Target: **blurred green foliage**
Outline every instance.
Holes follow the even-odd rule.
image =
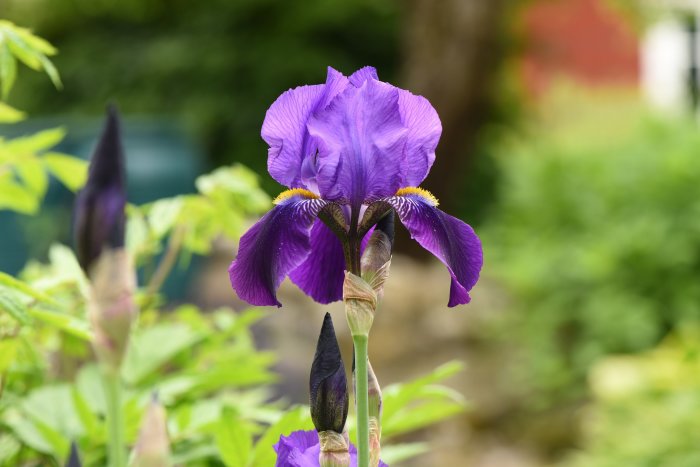
[[[184,121],[202,144],[214,165],[240,161],[260,173],[265,173],[266,147],[259,135],[265,111],[284,90],[304,84],[324,82],[328,64],[346,73],[366,65],[375,65],[384,79],[395,80],[399,57],[399,3],[391,0],[353,0],[341,2],[330,0],[309,0],[302,3],[277,0],[208,0],[197,2],[178,0],[89,0],[67,1],[39,0],[4,0],[3,15],[38,30],[62,51],[54,59],[64,78],[65,88],[59,95],[34,76],[22,76],[28,85],[13,95],[15,104],[34,114],[76,113],[101,114],[104,103],[115,98],[126,114],[176,115]],[[278,184],[264,176],[264,186],[270,194],[279,191]]]
[[[613,96],[585,97],[571,100],[552,113],[551,122],[536,131],[526,131],[503,148],[501,192],[497,211],[486,233],[486,263],[512,294],[513,320],[508,327],[508,339],[516,339],[522,348],[521,376],[526,388],[538,388],[540,397],[534,404],[552,403],[585,395],[585,374],[592,363],[610,353],[637,352],[652,347],[680,324],[700,320],[700,199],[697,192],[700,185],[700,134],[694,121],[657,119],[645,116],[640,106]]]
[[[26,214],[36,214],[48,188],[50,173],[71,191],[76,191],[85,181],[87,165],[83,160],[50,150],[64,138],[65,134],[61,128],[57,128],[11,139],[0,137],[0,210],[7,209]],[[10,106],[5,102],[13,88],[17,77],[18,61],[36,71],[42,71],[47,74],[55,86],[60,87],[61,81],[56,69],[48,57],[56,54],[56,50],[51,44],[27,30],[5,20],[0,20],[0,124],[10,124],[19,122],[25,118],[25,113]]]
[[[669,337],[659,346],[651,351],[633,356],[616,356],[605,358],[594,366],[590,380],[594,401],[586,411],[583,448],[565,464],[572,467],[606,467],[629,466],[662,467],[691,467],[700,465],[700,453],[697,448],[697,434],[700,430],[700,419],[696,416],[700,410],[700,334],[697,328],[682,330]]]

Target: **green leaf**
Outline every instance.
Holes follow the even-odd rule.
[[[64,139],[66,132],[64,128],[56,128],[43,130],[32,135],[20,137],[7,141],[6,145],[6,149],[10,151],[22,154],[22,153],[35,154],[53,147]]]
[[[2,84],[2,98],[6,100],[15,82],[17,70],[16,62],[7,45],[0,42],[0,81]]]
[[[86,341],[92,340],[92,335],[89,323],[86,321],[70,315],[53,311],[44,310],[36,308],[33,308],[28,311],[32,317],[47,324],[51,325],[67,333]]]
[[[10,106],[3,102],[0,102],[0,123],[15,123],[21,121],[26,117],[25,113]]]
[[[45,453],[52,453],[54,448],[37,427],[35,423],[25,416],[14,411],[9,414],[6,414],[3,421],[14,433],[22,443],[37,451]]]
[[[384,436],[388,438],[423,428],[432,424],[450,417],[464,411],[464,405],[453,401],[441,400],[430,400],[417,406],[407,408],[400,412],[396,413],[391,417],[383,417],[382,422],[382,432]]]
[[[387,438],[419,429],[464,411],[466,407],[466,402],[461,394],[449,388],[435,384],[461,371],[463,364],[457,361],[453,361],[436,368],[433,372],[408,383],[390,385],[383,390],[383,403],[382,434]]]
[[[94,440],[99,439],[100,431],[101,427],[100,422],[95,412],[94,413],[89,404],[76,387],[72,387],[72,400],[81,423],[85,430],[85,433]]]
[[[289,435],[292,431],[312,429],[313,425],[309,413],[308,407],[300,406],[291,409],[284,414],[278,421],[271,425],[259,439],[256,444],[252,455],[251,464],[254,467],[266,467],[274,465],[276,457],[273,446],[279,439],[281,435]]]
[[[38,57],[44,70],[56,88],[60,90],[63,86],[60,76],[57,70],[51,61],[44,55],[39,55]]]
[[[25,185],[36,197],[39,200],[43,199],[48,185],[48,178],[41,161],[34,157],[26,158],[15,164],[15,170],[21,178]]]
[[[21,302],[17,297],[14,291],[5,286],[0,285],[0,310],[4,310],[18,322],[24,325],[29,324],[31,320],[29,314],[28,314],[26,305]]]
[[[61,277],[71,282],[76,283],[83,297],[87,298],[89,287],[88,281],[74,254],[73,250],[66,246],[61,244],[53,244],[49,250],[49,258],[55,272]]]
[[[390,417],[395,413],[401,411],[412,402],[416,401],[416,396],[420,396],[420,392],[425,387],[441,381],[457,373],[463,369],[464,364],[458,361],[452,361],[438,367],[432,372],[409,383],[394,384],[386,387],[383,391],[384,413],[384,417]]]
[[[153,375],[157,369],[179,353],[192,346],[203,338],[201,334],[182,324],[163,323],[146,329],[135,335],[128,349],[123,368],[123,376],[130,384],[137,384],[149,376]]]
[[[1,374],[8,370],[14,361],[16,355],[18,350],[19,342],[16,338],[5,338],[0,340],[0,374]]]
[[[88,162],[78,158],[60,153],[51,152],[43,155],[42,160],[48,171],[54,176],[64,185],[74,193],[84,186],[87,176]]]
[[[18,454],[22,447],[21,445],[15,437],[10,435],[2,434],[0,437],[0,465],[12,465],[12,460],[15,455]]]
[[[10,275],[0,271],[0,286],[4,286],[15,290],[25,295],[33,298],[39,301],[58,307],[60,304],[52,298],[45,294],[36,290],[24,282]]]
[[[13,55],[28,67],[37,71],[41,70],[42,65],[39,58],[41,54],[28,45],[15,31],[7,29],[4,30],[4,35],[9,41],[7,43]]]
[[[221,419],[216,428],[215,435],[215,442],[224,463],[229,467],[248,467],[252,448],[252,436],[247,427],[234,411],[230,410],[225,410]]]
[[[0,210],[7,209],[26,214],[35,214],[39,206],[39,201],[35,194],[23,186],[14,181],[9,175],[5,177],[0,177]]]
[[[38,51],[44,54],[49,56],[57,54],[57,49],[54,47],[47,41],[40,37],[33,34],[28,30],[24,28],[17,27],[15,30],[16,34],[20,36],[29,46]]]
[[[158,200],[151,205],[149,210],[148,219],[150,226],[157,239],[163,237],[167,232],[171,230],[177,220],[183,205],[183,201],[178,197]]]
[[[45,386],[41,387],[32,391],[28,396],[24,398],[21,404],[21,410],[35,420],[40,420],[58,432],[62,433],[66,436],[77,437],[84,433],[84,428],[81,423],[74,405],[71,386],[67,384],[57,384],[59,385]]]
[[[388,465],[395,465],[405,460],[410,459],[429,451],[430,447],[427,443],[415,442],[417,443],[405,443],[393,445],[382,446],[381,451],[381,460]]]

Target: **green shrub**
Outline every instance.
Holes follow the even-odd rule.
[[[653,346],[680,323],[700,319],[700,162],[700,135],[694,122],[640,117],[638,107],[618,107],[615,101],[606,103],[597,102],[593,112],[571,105],[564,110],[569,118],[517,139],[503,150],[501,195],[495,215],[485,233],[486,263],[510,292],[514,313],[507,334],[521,343],[524,353],[521,376],[527,380],[527,386],[539,388],[547,398],[582,396],[586,371],[593,362],[609,353],[636,352]]]
[[[573,467],[606,467],[629,466],[660,467],[691,467],[700,465],[700,453],[697,448],[697,434],[700,430],[700,420],[697,416],[700,405],[700,334],[696,328],[673,335],[656,348],[637,356],[607,357],[593,367],[590,380],[594,401],[586,411],[583,449],[570,457],[566,465]]]

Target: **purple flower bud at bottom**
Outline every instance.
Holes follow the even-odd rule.
[[[273,446],[277,455],[277,459],[275,467],[319,467],[320,444],[317,432],[312,430],[308,431],[300,431],[292,432],[289,436],[282,435],[278,443]],[[350,465],[353,467],[357,466],[357,451],[354,445],[350,443]],[[384,462],[380,461],[379,467],[389,467]]]

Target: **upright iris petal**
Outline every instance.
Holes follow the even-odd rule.
[[[359,209],[362,204],[394,193],[401,185],[401,162],[406,141],[406,128],[402,123],[398,105],[399,94],[397,88],[369,78],[359,88],[349,87],[334,99],[327,108],[314,114],[308,121],[309,133],[318,141],[318,170],[317,181],[320,193],[325,199],[341,201],[350,205],[351,209]]]
[[[347,78],[329,66],[326,84],[321,85],[303,86],[283,93],[273,104],[267,112],[262,128],[261,134],[264,140],[269,144],[268,157],[268,170],[272,177],[280,183],[290,187],[308,187],[302,180],[302,166],[306,157],[314,155],[316,149],[307,131],[306,124],[313,113],[326,107],[333,98],[347,86]]]

